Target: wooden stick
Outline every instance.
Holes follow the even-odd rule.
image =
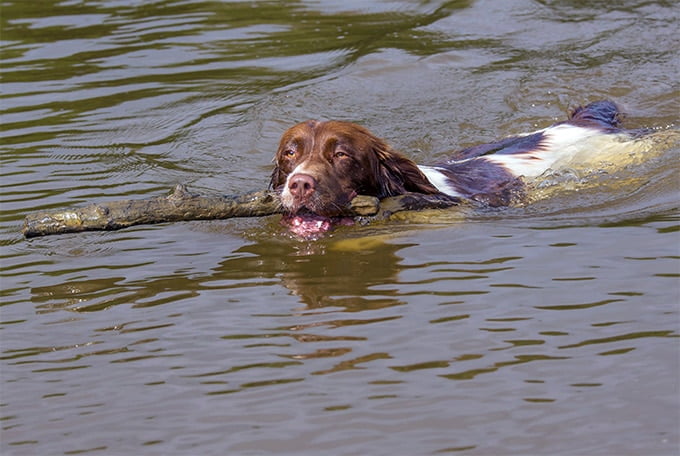
[[[181,221],[223,219],[235,217],[246,217],[265,216],[284,212],[278,194],[270,191],[262,191],[241,195],[202,195],[189,192],[184,185],[178,184],[169,195],[137,200],[121,200],[62,210],[37,212],[26,216],[22,232],[26,238],[49,235],[98,230],[116,230],[135,225]],[[441,195],[430,195],[409,194],[387,198],[380,201],[376,197],[358,196],[351,202],[344,216],[360,216],[370,220],[383,219],[398,211],[448,207],[458,204],[458,200]]]

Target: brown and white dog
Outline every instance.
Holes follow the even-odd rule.
[[[271,178],[271,187],[281,192],[281,201],[290,215],[284,218],[294,232],[303,236],[326,231],[337,221],[344,208],[356,195],[367,195],[381,198],[409,193],[443,194],[453,198],[474,200],[490,206],[507,206],[521,190],[524,179],[537,177],[584,152],[593,154],[609,145],[634,140],[641,132],[620,129],[622,114],[612,101],[599,101],[575,109],[567,120],[529,134],[509,137],[493,143],[476,146],[456,152],[448,161],[430,166],[420,166],[393,149],[386,143],[361,126],[349,122],[335,121],[320,122],[312,120],[295,125],[283,134],[275,159],[275,166]]]

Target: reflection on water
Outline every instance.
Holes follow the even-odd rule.
[[[329,307],[339,308],[351,312],[382,308],[405,303],[397,298],[392,298],[380,285],[394,281],[400,269],[397,252],[405,246],[380,243],[367,250],[332,250],[331,255],[322,247],[320,253],[310,253],[308,250],[304,256],[297,256],[297,251],[291,250],[291,245],[281,244],[261,243],[242,247],[238,252],[247,252],[256,256],[243,257],[221,263],[223,273],[228,275],[266,271],[267,276],[275,277],[309,309]]]
[[[1,454],[438,454],[674,454],[680,450],[678,315],[678,173],[676,10],[670,2],[481,1],[287,2],[120,1],[54,2],[5,1],[2,6],[1,168],[0,447]],[[538,183],[537,199],[522,207],[473,213],[454,211],[402,215],[387,223],[341,228],[324,240],[304,243],[288,237],[276,217],[138,227],[111,233],[85,233],[24,240],[18,231],[25,213],[35,210],[162,194],[179,181],[199,190],[241,193],[266,187],[277,139],[288,126],[308,118],[339,118],[360,122],[421,162],[435,162],[455,149],[546,126],[579,103],[612,97],[629,113],[628,126],[656,128],[659,144],[640,156],[615,157],[613,168],[580,164]]]

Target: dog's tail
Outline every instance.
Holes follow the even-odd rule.
[[[623,120],[624,115],[619,108],[614,102],[607,100],[602,100],[587,104],[586,106],[579,106],[572,111],[567,122],[570,124],[585,127],[596,127],[608,129],[619,129]]]

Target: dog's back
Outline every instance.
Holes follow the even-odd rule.
[[[645,132],[621,129],[623,114],[613,102],[605,100],[592,103],[574,110],[567,120],[528,134],[509,137],[496,142],[472,147],[456,152],[449,161],[433,166],[420,166],[428,178],[442,192],[452,196],[474,199],[493,206],[507,205],[525,188],[525,184],[553,170],[568,168],[577,172],[597,168],[609,170],[614,165],[626,166],[638,155],[652,148],[652,141],[644,141]]]

